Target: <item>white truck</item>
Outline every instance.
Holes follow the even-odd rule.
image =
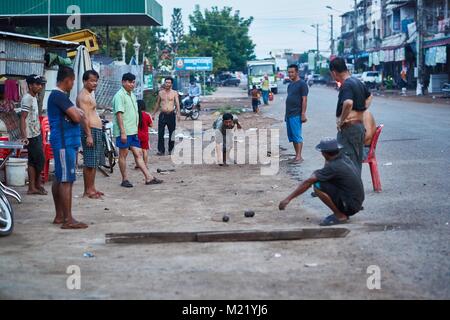
[[[278,87],[276,69],[276,64],[275,60],[258,60],[256,61],[250,61],[247,63],[248,73],[248,91],[250,92],[254,85],[259,89],[261,89],[261,85],[264,78],[267,74],[270,82],[271,91],[275,94],[279,93],[278,92]]]

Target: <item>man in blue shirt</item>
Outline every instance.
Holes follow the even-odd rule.
[[[303,140],[302,128],[303,124],[307,122],[306,112],[307,110],[307,102],[309,90],[307,85],[304,81],[300,79],[298,65],[289,65],[288,72],[291,82],[288,87],[288,95],[286,99],[286,114],[285,118],[289,142],[293,143],[296,155],[296,156],[292,163],[299,163],[303,162],[302,153],[304,138]]]
[[[194,80],[192,81],[191,81],[188,94],[190,95],[184,99],[183,100],[182,102],[184,107],[186,103],[187,102],[191,99],[193,103],[193,106],[195,106],[199,104],[201,94],[202,94],[201,88]]]
[[[80,123],[84,118],[84,113],[71,102],[68,96],[73,87],[75,79],[75,75],[73,69],[68,67],[60,67],[57,77],[57,88],[52,91],[48,100],[48,115],[50,126],[50,142],[54,153],[55,169],[55,180],[52,187],[52,192],[55,205],[56,213],[54,224],[61,224],[63,229],[87,229],[87,225],[77,221],[72,217],[72,188],[76,178],[76,162],[78,150],[81,144],[80,131]]]

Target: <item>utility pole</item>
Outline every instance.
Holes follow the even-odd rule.
[[[331,55],[334,55],[335,44],[334,41],[334,17],[332,13],[331,16]]]
[[[423,32],[423,0],[417,0],[417,38],[417,95],[423,95],[423,82],[424,84],[423,73],[423,44],[424,39]]]
[[[51,27],[51,0],[48,0],[48,38],[50,38],[51,34],[51,29],[50,31]]]
[[[317,66],[319,66],[320,55],[319,40],[319,24],[316,24],[316,32],[317,48]],[[320,66],[319,69],[320,71]]]
[[[354,42],[353,49],[355,56],[358,50],[357,34],[358,20],[358,15],[357,0],[354,0],[354,27],[353,44]],[[356,57],[355,58],[356,60]]]

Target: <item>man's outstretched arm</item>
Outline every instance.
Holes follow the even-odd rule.
[[[312,185],[318,181],[317,177],[313,174],[310,178],[304,181],[295,191],[279,204],[279,209],[284,211],[289,204],[289,203],[296,198],[304,193],[312,187]]]

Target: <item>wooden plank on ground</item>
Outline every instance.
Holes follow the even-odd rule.
[[[146,244],[169,243],[192,242],[241,242],[264,241],[289,241],[310,239],[333,238],[345,238],[351,230],[344,228],[308,228],[306,229],[285,230],[265,231],[250,230],[244,231],[195,232],[152,233],[141,233],[109,234],[106,235],[106,243],[131,244]]]
[[[197,242],[236,242],[259,241],[289,241],[309,239],[330,238],[338,238],[345,237],[350,231],[344,228],[332,228],[324,229],[316,228],[314,229],[284,230],[274,231],[247,231],[215,232],[199,233],[197,236]]]
[[[118,243],[141,244],[146,244],[169,243],[192,242],[196,242],[197,236],[197,232],[176,232],[172,233],[135,233],[113,234],[106,234],[106,243]]]

